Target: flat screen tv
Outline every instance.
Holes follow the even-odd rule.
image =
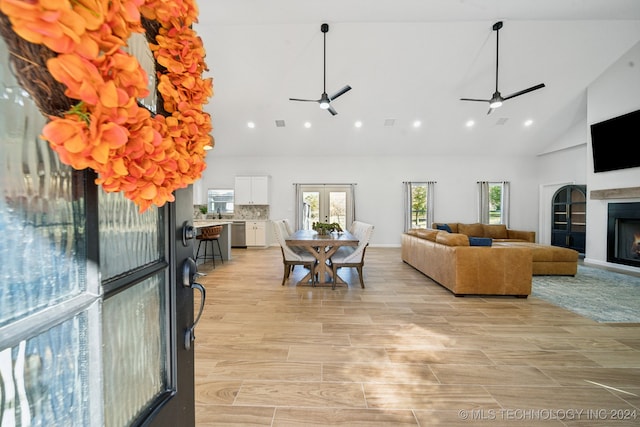
[[[640,155],[637,154],[640,147],[640,109],[639,110],[591,125],[592,148],[595,173],[636,167],[640,167]]]

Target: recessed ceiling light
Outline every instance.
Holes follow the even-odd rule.
[[[356,128],[361,128],[363,124],[361,121],[356,121],[354,125],[355,125]]]
[[[413,127],[416,128],[417,128],[421,127],[422,123],[420,120],[415,120],[413,123]]]
[[[255,128],[255,123],[251,121],[247,123],[247,127],[252,129]]]
[[[533,124],[533,120],[529,119],[524,122],[524,126],[527,127],[531,126]]]
[[[475,125],[475,121],[473,120],[468,120],[465,125],[467,127],[473,127]]]
[[[311,123],[309,122],[305,122],[304,125],[305,128],[309,128],[311,127]]]

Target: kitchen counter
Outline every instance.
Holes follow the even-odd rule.
[[[198,228],[215,225],[225,225],[232,224],[233,220],[227,220],[221,219],[223,220],[213,219],[197,219],[193,220],[194,227]]]

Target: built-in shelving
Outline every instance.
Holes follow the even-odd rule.
[[[552,237],[551,241],[552,245],[566,247],[574,249],[581,253],[585,252],[586,230],[586,186],[580,185],[569,185],[559,189],[554,195],[552,206],[553,214],[552,233]]]

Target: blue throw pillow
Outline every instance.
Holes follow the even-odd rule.
[[[482,237],[468,237],[470,246],[492,246],[492,238]]]
[[[452,231],[449,225],[447,224],[439,224],[438,226],[437,224],[437,229],[439,230],[448,231],[446,232],[452,233]]]

